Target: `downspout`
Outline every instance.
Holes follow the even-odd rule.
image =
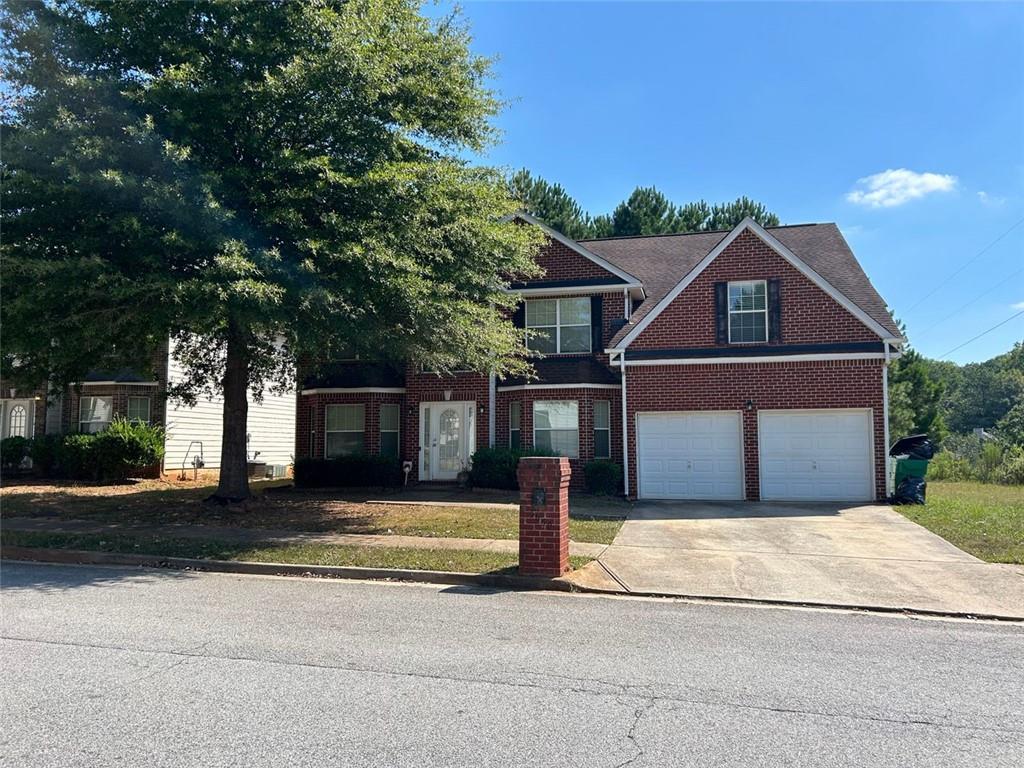
[[[496,414],[495,410],[496,400],[496,377],[493,370],[489,373],[488,390],[488,444],[491,448],[495,447],[496,431]]]
[[[628,444],[627,407],[627,384],[626,373],[625,350],[620,352],[619,360],[621,369],[621,408],[623,453],[624,465],[624,493],[627,498],[630,494],[630,488],[628,470],[629,463]]]
[[[885,487],[887,496],[891,496],[894,491],[891,480],[889,448],[890,443],[889,422],[889,399],[888,368],[890,364],[890,349],[888,341],[883,341],[885,355],[882,373],[883,395],[883,409],[885,453]]]

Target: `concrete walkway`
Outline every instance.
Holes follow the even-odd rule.
[[[1024,568],[984,563],[884,505],[673,502],[638,502],[614,541],[594,564],[586,567],[580,577],[617,583],[625,591],[751,599],[764,599],[1024,617]]]
[[[426,537],[383,534],[346,534],[216,526],[98,523],[87,520],[66,520],[51,518],[11,518],[3,520],[3,529],[11,531],[28,531],[52,533],[127,535],[190,539],[207,539],[254,546],[262,544],[317,544],[338,546],[392,547],[427,549],[473,550],[495,552],[518,553],[518,539],[489,539]],[[570,542],[570,555],[598,558],[608,547],[604,544]]]

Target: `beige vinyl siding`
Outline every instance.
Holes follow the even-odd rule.
[[[219,468],[222,436],[222,400],[219,396],[212,399],[200,398],[195,407],[187,407],[173,400],[168,400],[166,418],[165,471],[173,471],[181,468],[183,461],[189,466],[196,447],[188,454],[191,441],[200,441],[206,468]],[[296,398],[295,393],[276,394],[266,391],[262,403],[257,403],[250,395],[247,431],[250,436],[248,447],[250,459],[254,451],[259,451],[257,461],[273,464],[289,464],[293,462],[294,450]],[[181,378],[181,365],[174,359],[172,347],[168,364],[169,380],[173,382]]]

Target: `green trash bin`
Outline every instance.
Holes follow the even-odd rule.
[[[895,480],[895,487],[898,488],[903,479],[909,477],[922,478],[926,477],[929,460],[903,458],[896,461]]]

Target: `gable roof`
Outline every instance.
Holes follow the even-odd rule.
[[[871,284],[836,225],[832,223],[797,225],[763,228],[751,219],[746,219],[732,230],[671,235],[644,236],[581,241],[587,248],[636,275],[643,281],[647,298],[633,313],[628,323],[615,334],[608,347],[619,348],[627,344],[740,233],[749,229],[837,300],[883,338],[902,338],[899,330],[889,313],[884,301]]]
[[[624,287],[642,288],[642,281],[625,269],[584,246],[582,241],[576,241],[551,228],[538,219],[524,212],[518,212],[506,218],[520,220],[538,227],[550,238],[562,244],[624,281]]]

